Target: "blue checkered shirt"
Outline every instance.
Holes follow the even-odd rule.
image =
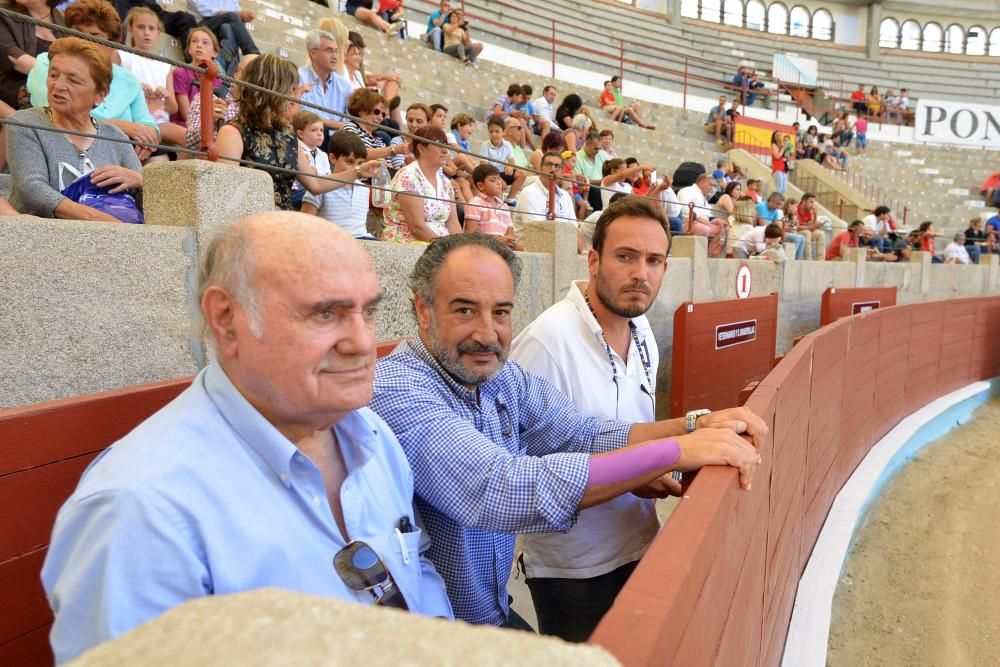
[[[516,533],[566,531],[574,524],[588,478],[590,454],[613,450],[626,444],[631,423],[580,415],[573,403],[544,378],[528,372],[509,360],[497,375],[474,392],[463,387],[441,368],[417,337],[378,362],[371,408],[391,426],[409,459],[415,478],[415,502],[432,542],[427,554],[445,581],[456,618],[478,624],[502,625],[510,614],[506,586],[513,564]]]

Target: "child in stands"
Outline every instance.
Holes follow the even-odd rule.
[[[293,115],[292,125],[300,144],[311,165],[316,171],[317,176],[327,176],[332,172],[327,154],[320,149],[320,145],[323,143],[325,132],[322,120],[317,114],[306,110],[300,110]],[[301,207],[306,190],[297,180],[293,185],[292,200],[293,208],[298,211]]]
[[[321,195],[313,195],[307,192],[302,201],[301,212],[322,217],[341,227],[355,238],[366,240],[377,240],[368,230],[366,224],[369,207],[369,188],[360,179],[374,177],[379,170],[381,160],[367,160],[367,147],[357,134],[342,130],[331,136],[328,145],[329,155],[334,161],[332,166],[326,158],[327,169],[332,171],[331,178],[338,181],[334,189]],[[322,142],[322,121],[318,133],[315,129],[315,121],[310,122],[307,116],[300,122],[306,122],[304,133],[297,133],[303,142],[315,148]],[[316,116],[310,112],[299,112],[296,117],[303,113]]]
[[[859,116],[853,125],[853,129],[855,132],[855,145],[859,155],[866,155],[867,149],[867,138],[868,122],[867,118],[863,116]]]
[[[472,179],[478,194],[464,206],[465,232],[477,232],[498,237],[504,243],[514,250],[523,250],[523,246],[516,241],[510,211],[502,198],[505,183],[497,168],[489,164],[483,164],[476,167],[472,174]]]
[[[177,111],[171,115],[170,121],[185,128],[192,103],[198,100],[200,88],[199,77],[196,73],[184,68],[175,68],[172,75],[173,79],[173,86]],[[192,63],[196,64],[203,60],[215,60],[219,54],[219,43],[214,33],[205,26],[199,26],[190,31],[187,38],[186,53]],[[222,87],[223,83],[219,78],[212,83],[214,88]]]

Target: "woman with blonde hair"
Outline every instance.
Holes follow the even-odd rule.
[[[275,206],[282,210],[292,210],[292,184],[297,179],[312,195],[324,194],[336,188],[339,183],[309,175],[295,175],[288,171],[315,172],[291,125],[291,117],[299,106],[275,94],[298,97],[298,71],[292,61],[269,54],[259,56],[247,65],[241,81],[247,84],[240,87],[238,95],[239,108],[236,118],[219,129],[216,142],[220,158],[231,161],[245,160],[254,163],[250,167],[267,171],[273,180]],[[249,86],[261,87],[263,91]]]
[[[756,224],[757,217],[756,206],[751,197],[743,197],[734,202],[733,211],[731,218],[732,222],[727,239],[726,248],[726,254],[734,253],[734,248],[740,244],[743,237],[749,229],[753,228]]]

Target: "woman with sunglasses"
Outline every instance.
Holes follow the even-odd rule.
[[[387,115],[387,106],[385,98],[377,91],[367,88],[359,88],[353,92],[348,100],[347,111],[351,116],[357,117],[361,121],[349,120],[344,123],[342,129],[356,134],[361,138],[368,150],[367,159],[383,159],[408,152],[407,143],[389,146],[385,140],[376,133],[377,126],[383,122]]]

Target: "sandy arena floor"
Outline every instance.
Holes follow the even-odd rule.
[[[827,664],[838,667],[933,665],[949,666],[1000,665],[1000,399],[980,407],[972,420],[926,448],[884,489],[881,500],[872,506],[841,577],[834,601]]]

